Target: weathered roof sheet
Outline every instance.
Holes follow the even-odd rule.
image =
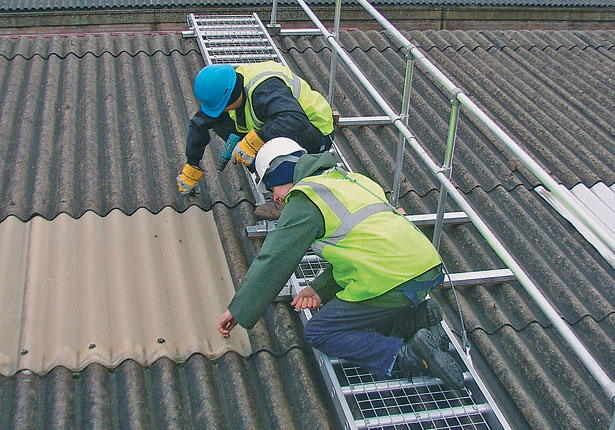
[[[191,94],[191,81],[203,64],[195,42],[175,34],[0,39],[0,196],[0,221],[11,214],[25,221],[39,215],[51,220],[63,212],[77,218],[89,210],[103,216],[116,208],[130,215],[142,206],[155,214],[168,205],[182,213],[191,203],[214,212],[235,286],[239,283],[259,245],[245,238],[242,226],[255,223],[247,185],[233,165],[217,176],[213,160],[222,143],[217,138],[206,152],[204,193],[190,202],[176,194],[174,179],[184,160],[183,149],[186,124],[197,106]],[[0,378],[0,427],[34,428],[48,422],[67,427],[99,422],[102,428],[116,428],[126,423],[147,428],[197,428],[210,419],[219,428],[333,428],[336,424],[309,352],[302,340],[299,320],[285,303],[274,304],[249,335],[254,353],[248,360],[228,352],[215,365],[196,354],[179,366],[163,358],[147,369],[128,360],[111,372],[94,363],[76,377],[60,366],[43,378],[22,372],[11,378]],[[564,185],[615,183],[613,107],[615,66],[615,31],[502,32],[492,31],[418,31],[405,33],[421,46],[430,58]],[[464,115],[460,119],[453,180],[481,214],[611,376],[615,379],[615,273],[593,247],[532,190],[537,182],[485,129]],[[550,429],[607,428],[614,407],[517,282],[495,286],[463,288],[457,291],[474,346],[474,360],[514,427]],[[383,33],[355,31],[341,33],[342,44],[396,109],[400,104],[405,58]],[[391,126],[336,130],[336,140],[355,170],[367,173],[389,190],[392,182],[397,134]],[[448,99],[420,69],[415,71],[409,126],[435,160],[442,160],[450,108]],[[499,268],[503,265],[471,226],[445,227],[441,250],[452,271]],[[276,39],[292,68],[322,92],[326,92],[330,53],[320,37],[285,37]],[[435,212],[439,188],[408,149],[401,198],[406,212]],[[345,116],[382,114],[367,94],[340,68],[334,106]],[[452,325],[456,325],[452,296],[446,292],[437,294]]]
[[[103,218],[89,211],[77,220],[63,213],[49,221],[37,216],[25,223],[12,216],[0,223],[0,295],[5,310],[0,316],[0,374],[10,376],[23,368],[42,375],[59,365],[78,372],[94,361],[111,368],[130,358],[146,366],[162,356],[181,362],[197,352],[213,360],[232,350],[246,357],[252,353],[245,329],[240,329],[230,339],[224,339],[217,331],[217,319],[225,310],[234,293],[232,280],[212,213],[193,206],[180,214],[168,206],[156,215],[142,208],[129,217],[116,209]]]
[[[270,6],[271,2],[264,0],[217,0],[205,2],[190,0],[101,0],[94,1],[82,0],[8,0],[1,5],[0,11],[18,12],[33,11],[111,9],[166,8],[230,7],[238,7],[249,6],[253,7]],[[489,7],[614,7],[613,0],[377,0],[370,3],[377,5],[400,5],[438,7],[446,6]],[[315,0],[307,2],[312,6],[335,6],[335,0]],[[293,0],[280,0],[277,4],[285,6],[295,6],[298,4]],[[355,1],[350,0],[347,4],[356,4]]]

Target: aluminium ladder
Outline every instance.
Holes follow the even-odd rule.
[[[341,423],[345,429],[506,429],[510,428],[495,402],[473,367],[470,359],[466,354],[447,324],[443,321],[443,326],[453,345],[452,352],[464,370],[465,389],[457,391],[446,389],[437,378],[422,377],[409,380],[401,375],[379,379],[368,372],[350,363],[330,357],[314,348],[316,359]],[[230,64],[234,66],[270,60],[287,65],[283,57],[257,15],[187,15],[190,30],[183,32],[184,37],[196,37],[206,65],[213,64]],[[289,297],[310,283],[324,268],[327,263],[308,251],[279,297]],[[511,278],[507,269],[451,275],[452,280],[466,285],[474,283],[502,282]],[[262,237],[275,227],[275,221],[265,221],[246,228],[249,238]],[[457,212],[443,215],[445,224],[467,222],[466,214]],[[435,215],[407,216],[418,225],[434,225]],[[250,178],[252,190],[258,203],[264,202],[264,196],[256,191],[255,176],[243,168]],[[334,142],[332,150],[339,164],[350,170],[348,164]],[[300,315],[304,325],[311,316],[311,310],[303,310]]]

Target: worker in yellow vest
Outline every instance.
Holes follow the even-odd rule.
[[[463,373],[448,351],[449,343],[441,328],[442,313],[434,299],[424,300],[428,291],[443,282],[442,263],[437,251],[426,237],[410,222],[387,203],[383,189],[367,177],[338,168],[331,153],[305,155],[305,150],[295,142],[286,138],[276,138],[266,143],[256,155],[255,167],[261,179],[257,187],[272,191],[274,200],[286,202],[275,231],[269,233],[258,256],[254,259],[240,287],[218,323],[218,331],[226,338],[237,324],[250,329],[275,299],[309,247],[330,265],[295,297],[291,304],[297,310],[322,307],[305,326],[304,337],[309,344],[331,356],[345,359],[365,368],[379,377],[398,371],[409,376],[430,374],[437,377],[445,384],[454,389],[463,388]]]
[[[287,66],[271,61],[241,65],[235,69],[229,65],[210,65],[203,68],[194,81],[194,95],[201,107],[189,124],[186,146],[187,161],[177,179],[179,192],[186,195],[192,192],[203,175],[200,163],[206,146],[210,140],[209,130],[213,129],[225,142],[233,132],[242,138],[233,151],[233,161],[242,163],[251,168],[256,154],[263,143],[276,137],[292,138],[309,153],[325,152],[331,145],[331,134],[334,128],[331,108],[324,97],[291,71]],[[264,218],[278,218],[262,213]],[[271,208],[260,208],[264,210],[276,210]]]

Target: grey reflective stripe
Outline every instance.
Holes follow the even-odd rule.
[[[311,248],[317,255],[322,256],[322,251],[326,245],[334,245],[342,240],[360,223],[372,215],[383,212],[391,212],[390,207],[385,203],[374,203],[364,207],[352,214],[347,209],[343,203],[325,186],[321,184],[301,181],[296,185],[301,185],[309,187],[325,202],[337,217],[341,220],[341,224],[337,228],[326,240],[318,240]]]
[[[259,74],[248,82],[248,83],[245,87],[246,95],[250,94],[251,88],[255,85],[257,81],[264,77],[275,77],[282,78],[292,89],[293,97],[298,100],[300,96],[301,90],[301,82],[299,78],[292,72],[292,78],[290,78],[282,72],[274,72],[266,71]],[[264,126],[264,122],[260,121],[256,116],[252,104],[248,101],[249,108],[251,117],[253,122],[258,128],[262,128]]]
[[[279,156],[277,157],[272,161],[264,174],[265,175],[270,172],[274,171],[279,165],[286,161],[297,163],[300,157],[291,155],[287,155],[285,156]]]

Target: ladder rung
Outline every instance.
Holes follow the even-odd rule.
[[[444,285],[450,285],[450,279],[452,279],[454,286],[467,286],[491,284],[516,281],[516,278],[510,269],[495,269],[493,270],[487,270],[481,271],[452,273],[449,280],[448,275],[444,281]]]
[[[249,52],[254,50],[255,46],[228,46],[221,45],[217,46],[208,46],[206,51],[215,53],[222,52],[222,53],[230,51],[237,52]],[[266,47],[258,47],[261,49],[266,50],[270,52],[275,52],[271,49],[267,49]]]
[[[231,28],[222,30],[222,29],[202,31],[199,27],[199,32],[204,35],[208,37],[231,37],[230,41],[237,41],[231,38],[234,36],[238,36],[242,39],[248,36],[252,36],[253,38],[257,38],[262,37],[262,33],[256,30],[252,31],[243,31],[239,32]]]
[[[458,212],[454,212],[444,213],[443,224],[447,225],[451,225],[467,223],[471,222],[469,218],[464,212],[460,211]],[[419,226],[429,226],[435,224],[437,214],[420,214],[416,215],[406,215],[406,217],[416,225]]]
[[[258,45],[268,49],[273,49],[261,35],[257,35],[254,37],[231,40],[227,40],[222,38],[217,38],[207,39],[207,34],[206,33],[203,39],[209,46],[222,46],[226,47],[241,46],[246,46]]]
[[[455,287],[481,285],[488,285],[516,281],[515,275],[508,269],[496,269],[492,270],[454,273],[450,275]],[[277,297],[277,300],[288,300],[292,299],[289,287],[284,287]],[[309,286],[315,277],[297,277],[298,284],[302,287]],[[313,255],[311,256],[305,256],[302,262],[310,263],[321,262],[325,260],[320,260],[319,257]],[[444,286],[450,286],[450,281],[447,275],[444,281]]]
[[[197,22],[198,27],[200,30],[207,31],[214,29],[214,30],[221,29],[231,31],[242,29],[253,29],[258,27],[253,23],[246,22],[245,24],[227,23],[208,23],[200,24]]]
[[[389,116],[364,116],[362,117],[340,117],[338,121],[338,126],[343,127],[359,126],[372,125],[385,125],[392,124],[392,121]]]
[[[256,22],[251,19],[251,17],[223,17],[223,16],[218,19],[202,18],[196,17],[195,21],[198,27],[208,28],[223,28],[230,27],[232,28],[244,26],[245,27],[252,28],[256,26]]]
[[[494,269],[481,271],[452,273],[450,277],[446,276],[444,282],[445,285],[450,285],[450,280],[451,278],[455,286],[465,286],[491,284],[506,282],[511,282],[516,280],[515,275],[508,269]],[[307,255],[302,258],[301,262],[306,264],[310,263],[314,264],[315,263],[325,264],[326,261],[315,255]],[[312,277],[306,277],[304,278],[298,278],[299,284],[306,285],[312,282],[314,278]]]
[[[246,231],[248,238],[256,238],[265,237],[269,231],[275,230],[277,223],[273,221],[260,221],[254,226],[246,226]],[[443,225],[452,225],[466,223],[470,222],[469,217],[463,212],[452,212],[444,214]],[[416,225],[421,226],[427,226],[435,224],[436,214],[421,214],[417,215],[406,215],[406,217]]]
[[[249,62],[246,60],[266,59],[277,58],[277,55],[255,54],[241,54],[239,55],[217,55],[211,58],[220,61],[226,61],[236,59],[241,59],[240,63],[244,63]]]
[[[280,35],[283,36],[309,36],[314,35],[319,36],[323,35],[319,29],[281,29],[280,31]]]
[[[431,377],[420,377],[409,380],[407,378],[401,379],[387,379],[386,381],[361,384],[359,383],[346,386],[341,386],[342,393],[347,396],[352,395],[373,393],[385,391],[419,388],[438,385],[439,381],[438,379]],[[464,379],[466,382],[471,380],[471,374],[468,372],[464,372]],[[331,364],[333,365],[345,362],[345,361],[337,359],[335,361],[331,359]]]
[[[464,417],[481,414],[487,414],[492,411],[488,404],[474,405],[462,406],[432,410],[420,411],[409,413],[370,418],[363,419],[355,421],[357,428],[361,429],[368,428],[375,426],[391,426],[400,424],[417,423],[421,422],[445,419]]]

